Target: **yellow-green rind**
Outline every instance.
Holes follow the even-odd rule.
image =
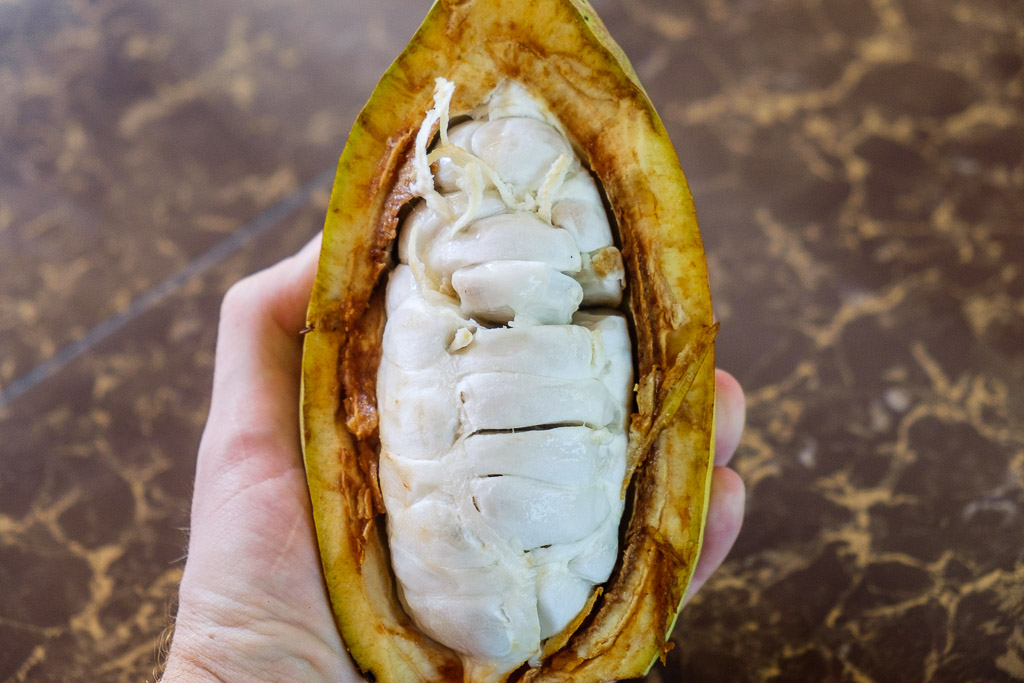
[[[667,134],[628,62],[588,3],[578,0],[456,0],[436,3],[406,49],[386,72],[354,125],[339,163],[326,222],[318,274],[308,313],[303,365],[303,445],[326,582],[340,631],[357,664],[380,681],[447,681],[462,678],[458,656],[420,634],[400,607],[395,591],[377,502],[374,464],[375,422],[370,371],[381,322],[379,288],[393,240],[396,204],[405,199],[397,179],[412,139],[431,103],[435,77],[444,77],[457,84],[451,114],[467,113],[503,78],[515,78],[549,106],[603,186],[618,225],[629,281],[629,307],[636,333],[640,409],[635,421],[641,425],[655,417],[666,388],[659,384],[678,354],[712,323],[705,262],[689,190]],[[631,489],[633,515],[626,530],[622,558],[591,614],[563,648],[548,657],[540,668],[514,674],[519,681],[600,681],[642,675],[663,652],[699,554],[710,481],[714,390],[713,352],[707,354],[678,416],[660,435],[636,474]]]

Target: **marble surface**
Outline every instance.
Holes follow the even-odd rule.
[[[703,0],[603,0],[594,4],[633,61],[665,121],[690,179],[706,244],[721,332],[718,358],[748,389],[749,424],[735,462],[750,492],[744,530],[725,566],[682,614],[665,664],[652,670],[650,681],[1005,681],[1024,680],[1024,16],[1014,0]],[[351,123],[377,78],[425,14],[427,2],[285,1],[5,0],[0,12],[0,681],[154,680],[181,570],[194,458],[208,403],[215,324],[220,297],[230,282],[293,251],[321,226],[332,169]]]

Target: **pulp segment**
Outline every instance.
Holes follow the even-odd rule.
[[[607,580],[615,562],[626,464],[626,425],[632,403],[632,355],[626,321],[610,308],[620,303],[624,281],[623,265],[594,179],[578,159],[557,121],[516,82],[503,82],[468,120],[448,128],[448,106],[454,85],[439,78],[434,107],[427,115],[416,142],[414,191],[422,198],[401,225],[398,265],[389,276],[382,358],[377,381],[381,447],[379,475],[387,513],[392,564],[405,610],[424,633],[461,654],[469,680],[498,680],[527,660],[538,663],[545,640],[566,630],[590,603],[596,586]],[[436,123],[440,138],[431,151],[427,147]]]

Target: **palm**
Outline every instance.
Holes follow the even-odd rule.
[[[240,492],[226,500],[215,513],[216,522],[207,539],[216,554],[215,561],[227,571],[215,574],[215,584],[206,583],[205,590],[214,591],[238,612],[230,617],[238,623],[258,624],[258,632],[269,637],[268,646],[275,648],[286,642],[297,656],[306,656],[302,651],[308,647],[333,650],[334,655],[345,656],[325,594],[304,475],[296,451],[289,459],[297,464],[278,471],[245,473],[234,485],[241,486]]]

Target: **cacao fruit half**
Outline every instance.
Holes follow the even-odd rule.
[[[458,681],[465,676],[459,655],[423,634],[402,607],[391,567],[377,469],[379,444],[376,383],[385,318],[384,290],[400,219],[416,196],[411,189],[415,137],[431,104],[436,78],[458,84],[449,108],[452,116],[468,115],[501,82],[510,78],[526,87],[558,120],[605,195],[627,272],[625,313],[633,325],[636,401],[630,423],[626,513],[621,526],[620,557],[608,581],[565,632],[548,640],[540,666],[524,666],[508,675],[508,681],[601,681],[641,676],[664,652],[700,550],[713,460],[714,332],[704,256],[689,189],[665,129],[628,62],[588,3],[582,0],[438,0],[403,53],[385,73],[353,127],[338,165],[307,322],[303,356],[302,437],[306,469],[327,588],[340,632],[357,665],[378,681]]]

